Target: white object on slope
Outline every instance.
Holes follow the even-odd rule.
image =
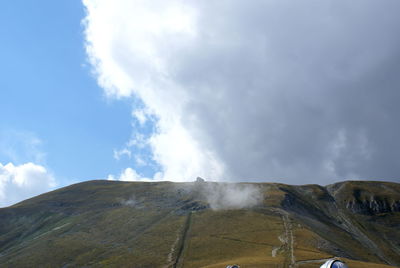
[[[332,259],[333,260],[329,260],[319,267],[322,268],[348,268],[348,266],[343,262],[338,260]]]

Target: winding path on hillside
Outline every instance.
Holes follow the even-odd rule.
[[[289,214],[285,210],[277,208],[273,208],[272,211],[279,214],[281,217],[284,228],[284,236],[283,240],[281,240],[284,244],[283,243],[283,247],[285,250],[285,256],[284,267],[287,267],[292,268],[297,267],[294,252],[294,237],[292,227],[292,223],[289,217]]]

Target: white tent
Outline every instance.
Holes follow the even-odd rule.
[[[348,268],[348,266],[343,262],[339,260],[334,259],[330,260],[329,260],[319,267],[322,268]]]

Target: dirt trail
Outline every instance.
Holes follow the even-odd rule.
[[[174,258],[173,260],[175,252],[175,251],[179,242],[181,237],[180,232],[177,232],[177,236],[175,241],[171,247],[170,251],[168,255],[167,260],[168,265],[164,267],[171,267],[171,264],[175,263]]]
[[[190,212],[187,217],[186,221],[183,227],[183,230],[179,245],[178,246],[177,251],[177,255],[175,260],[172,266],[174,268],[183,267],[184,253],[187,246],[187,242],[188,234],[190,229],[191,223],[192,212]]]
[[[286,259],[285,257],[284,267],[287,267],[292,268],[297,267],[294,252],[294,237],[292,229],[292,225],[291,221],[287,212],[281,209],[274,209],[273,211],[278,213],[281,217],[283,223],[284,229],[284,237],[280,240],[284,243],[283,248],[285,249]],[[274,255],[274,251],[272,254]]]
[[[282,219],[284,224],[286,239],[288,250],[287,254],[289,255],[289,267],[295,267],[294,245],[294,238],[292,230],[292,225],[287,213],[283,213],[282,215]]]

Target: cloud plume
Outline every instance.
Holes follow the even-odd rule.
[[[215,183],[209,182],[204,184],[201,193],[203,194],[206,200],[210,205],[211,209],[217,210],[236,209],[240,209],[253,207],[262,203],[263,199],[263,195],[260,188],[254,185],[250,184],[224,183]]]

